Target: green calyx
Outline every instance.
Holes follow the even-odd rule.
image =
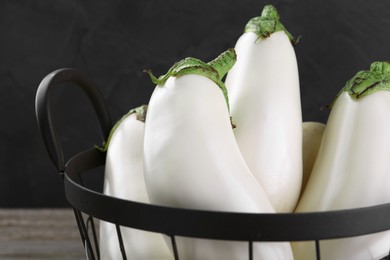
[[[235,50],[231,48],[221,54],[215,59],[207,63],[193,57],[189,57],[177,62],[170,68],[166,74],[156,78],[150,70],[146,71],[149,75],[153,83],[154,83],[162,87],[166,81],[170,77],[177,77],[190,74],[195,74],[204,76],[208,78],[217,84],[220,88],[225,98],[229,110],[230,112],[229,105],[228,94],[225,85],[222,81],[222,79],[226,74],[233,66],[236,61],[236,55]]]
[[[337,98],[342,92],[347,91],[352,98],[357,99],[370,94],[377,91],[383,90],[390,91],[390,63],[386,61],[378,61],[372,63],[369,70],[364,70],[357,72],[355,76],[347,82],[345,86],[341,90],[336,97]],[[333,105],[335,101],[333,101]]]
[[[261,16],[252,18],[246,25],[245,32],[253,32],[257,34],[260,39],[268,38],[272,33],[280,31],[284,31],[292,43],[295,44],[299,41],[295,41],[293,36],[289,33],[280,21],[280,17],[277,10],[274,6],[270,5],[266,5],[263,9]]]
[[[136,118],[138,121],[145,122],[146,118],[147,109],[148,105],[143,105],[136,108],[132,109],[118,120],[114,125],[111,130],[109,134],[109,136],[107,140],[103,145],[104,146],[100,147],[96,146],[96,148],[103,152],[106,152],[108,148],[109,144],[114,133],[121,123],[129,116],[133,114],[136,114]]]

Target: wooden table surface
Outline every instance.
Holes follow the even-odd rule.
[[[84,251],[73,213],[72,209],[0,209],[0,260],[28,259],[42,259],[77,260],[86,259],[84,255]]]

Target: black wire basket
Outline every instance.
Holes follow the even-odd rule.
[[[76,155],[65,163],[62,147],[53,123],[51,96],[56,87],[65,83],[74,83],[82,88],[91,102],[99,120],[103,141],[107,140],[112,124],[103,96],[95,86],[84,74],[77,70],[64,68],[57,70],[47,75],[42,81],[37,90],[36,99],[36,115],[38,124],[49,155],[64,183],[65,194],[74,211],[75,218],[86,253],[86,259],[100,259],[99,246],[96,224],[97,219],[115,224],[122,259],[127,259],[126,252],[121,232],[121,227],[127,227],[164,234],[170,238],[174,260],[180,259],[176,242],[176,236],[210,239],[237,241],[245,241],[248,246],[248,259],[253,259],[253,243],[261,241],[314,241],[317,259],[321,259],[320,240],[359,236],[390,230],[390,203],[375,206],[353,209],[323,212],[262,214],[218,212],[176,208],[153,205],[107,196],[100,191],[86,186],[83,181],[85,174],[91,170],[105,165],[105,158],[106,154],[93,146],[89,149]],[[388,256],[382,259],[389,259]]]

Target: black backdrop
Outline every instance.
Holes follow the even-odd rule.
[[[372,61],[390,59],[390,1],[347,0],[312,1],[294,0],[266,1],[254,0],[225,1],[215,0],[160,1],[156,0],[123,1],[50,0],[1,0],[0,5],[0,157],[0,207],[67,207],[60,179],[56,175],[56,171],[50,163],[37,128],[34,111],[35,92],[43,77],[57,68],[72,67],[82,70],[97,84],[107,100],[113,120],[117,119],[131,108],[147,103],[154,86],[142,71],[150,68],[158,75],[164,72],[176,61],[190,55],[207,61],[234,45],[248,19],[259,15],[264,4],[271,3],[278,8],[282,21],[294,36],[302,36],[300,43],[295,47],[300,71],[302,106],[304,120],[326,122],[329,111],[321,108],[330,103],[338,91],[357,70],[366,69]],[[95,120],[91,108],[79,90],[70,86],[58,89],[55,97],[57,120],[68,156],[99,141]]]

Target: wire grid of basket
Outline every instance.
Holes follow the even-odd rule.
[[[175,260],[180,259],[176,243],[176,236],[236,241],[246,241],[248,248],[248,259],[253,259],[253,243],[264,241],[314,241],[317,260],[321,259],[320,240],[359,236],[384,231],[390,229],[390,204],[386,204],[362,208],[324,212],[261,214],[205,211],[188,209],[183,209],[146,204],[117,198],[105,195],[98,191],[86,187],[83,182],[84,175],[90,170],[103,166],[105,162],[105,153],[93,147],[76,155],[65,163],[61,144],[53,125],[51,95],[56,87],[68,82],[75,83],[84,90],[96,111],[104,141],[108,137],[112,124],[104,99],[95,85],[80,71],[66,68],[53,71],[44,78],[38,88],[36,98],[36,114],[39,127],[48,152],[63,181],[66,197],[74,209],[75,217],[86,253],[86,259],[100,259],[98,237],[96,227],[96,219],[101,220],[115,224],[120,249],[123,259],[127,259],[126,252],[121,233],[121,227],[128,227],[165,234],[170,237]],[[382,259],[389,259],[388,256]]]

